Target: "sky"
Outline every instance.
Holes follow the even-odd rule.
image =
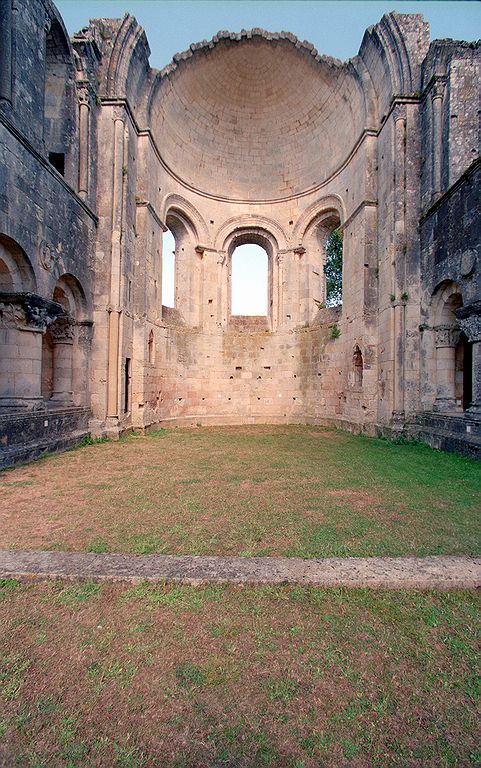
[[[432,39],[450,37],[456,39],[471,40],[481,37],[481,2],[459,0],[448,0],[408,2],[393,0],[386,2],[377,0],[245,0],[58,0],[57,6],[71,35],[87,24],[90,17],[122,17],[127,10],[134,15],[146,31],[151,50],[150,66],[161,68],[168,64],[174,54],[187,49],[191,43],[210,38],[219,30],[239,31],[243,28],[261,27],[270,31],[290,31],[303,40],[308,39],[322,53],[344,60],[357,54],[365,29],[380,20],[384,13],[394,10],[405,13],[422,13],[430,25]]]
[[[481,2],[458,0],[447,0],[408,2],[396,0],[385,2],[377,0],[242,0],[58,0],[56,4],[71,35],[86,25],[91,17],[122,17],[128,10],[145,29],[151,50],[150,65],[160,69],[169,63],[174,54],[187,49],[191,43],[210,38],[219,30],[239,31],[243,28],[261,27],[270,31],[290,31],[302,40],[307,39],[323,54],[345,60],[357,54],[366,28],[380,20],[384,13],[394,10],[404,13],[421,13],[430,25],[431,39],[444,38],[471,40],[481,38]],[[242,252],[242,264],[234,258],[233,293],[233,309],[240,314],[263,314],[266,301],[266,267],[255,246],[245,246]],[[173,245],[171,236],[167,236],[164,246],[163,273],[163,304],[173,306],[174,286]]]

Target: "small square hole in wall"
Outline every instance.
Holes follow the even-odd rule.
[[[213,299],[209,299],[208,302],[209,305],[212,305],[213,303]]]
[[[240,371],[242,370],[242,366],[236,366],[235,369],[236,371]]]

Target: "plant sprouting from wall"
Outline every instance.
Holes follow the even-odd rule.
[[[343,255],[343,238],[342,233],[339,229],[335,229],[329,235],[326,241],[326,258],[324,270],[326,281],[326,305],[329,307],[337,306],[342,304],[342,277]]]

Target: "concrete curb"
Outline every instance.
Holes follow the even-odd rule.
[[[154,582],[178,582],[187,584],[228,583],[259,585],[266,584],[295,584],[307,586],[330,587],[336,586],[399,589],[434,589],[443,590],[477,588],[481,585],[481,557],[455,556],[346,558],[309,559],[276,557],[204,557],[194,556],[102,554],[67,552],[0,550],[0,578],[50,578],[122,581],[134,583],[146,580]]]

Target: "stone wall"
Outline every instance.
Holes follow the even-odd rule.
[[[19,411],[89,407],[91,434],[115,437],[129,428],[145,429],[159,423],[319,422],[367,432],[404,429],[431,410],[464,420],[476,410],[481,360],[478,351],[479,299],[479,180],[477,120],[480,54],[476,44],[429,40],[429,28],[420,15],[388,14],[366,32],[357,56],[344,63],[325,57],[291,34],[260,31],[222,32],[178,55],[160,72],[150,68],[147,37],[133,17],[97,19],[70,40],[50,0],[28,0],[22,10],[8,1],[1,6],[0,99],[0,406],[3,422]],[[231,315],[232,255],[237,245],[261,244],[268,258],[267,315],[258,319]],[[335,227],[343,232],[343,306],[326,308],[326,238]],[[175,309],[162,306],[162,236],[169,228],[175,237]],[[429,423],[439,431],[440,415]]]

